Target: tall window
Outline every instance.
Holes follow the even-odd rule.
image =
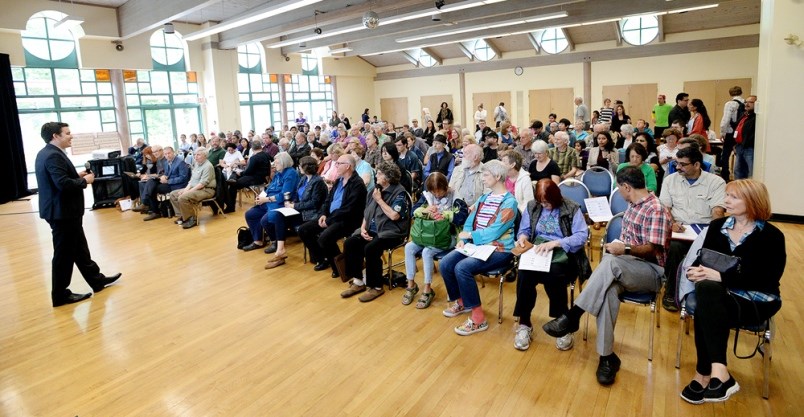
[[[32,16],[21,34],[26,66],[12,68],[12,76],[15,88],[28,170],[33,173],[36,154],[45,145],[40,136],[41,127],[45,122],[58,121],[68,123],[73,134],[105,132],[117,132],[117,126],[109,70],[78,70],[78,56],[74,33],[82,35],[80,27],[69,29],[54,26],[65,14],[52,11],[43,11]],[[68,154],[77,167],[92,157],[88,149],[80,147],[80,139],[76,139]]]
[[[334,107],[332,84],[331,76],[319,76],[319,60],[311,55],[302,55],[302,75],[285,75],[284,81],[286,94],[287,116],[289,121],[293,121],[297,116],[298,112],[303,112],[308,122],[312,125],[321,123],[329,120]]]
[[[620,26],[622,37],[628,43],[635,46],[644,45],[653,41],[658,35],[658,18],[652,15],[650,16],[645,16],[626,18],[621,21]]]
[[[154,71],[124,71],[124,76],[130,131],[132,142],[142,136],[148,144],[159,144],[165,146],[178,146],[177,137],[181,134],[202,133],[196,72],[186,72],[184,43],[179,33],[166,34],[160,29],[153,33],[150,40]]]
[[[277,127],[281,120],[280,99],[278,78],[277,74],[264,74],[262,64],[262,47],[258,42],[245,45],[238,46],[238,58],[239,66],[238,81],[241,121],[240,131],[244,132],[253,129],[258,135],[269,126]]]

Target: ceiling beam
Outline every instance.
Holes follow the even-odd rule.
[[[498,58],[502,58],[503,56],[503,51],[491,40],[493,39],[485,38],[484,40],[492,51],[493,51]]]
[[[622,46],[623,40],[622,35],[620,31],[620,27],[619,22],[611,22],[611,26],[614,30],[615,34],[616,46]]]
[[[663,15],[659,15],[658,17],[657,15],[658,23],[658,33],[657,38],[659,42],[664,42],[665,40],[665,34],[663,24]]]
[[[419,67],[419,63],[418,59],[414,58],[408,51],[400,51],[400,55],[401,53],[406,60],[407,60],[416,67]]]
[[[474,61],[475,58],[473,53],[461,42],[460,42],[456,44],[461,52],[471,61]]]
[[[432,48],[422,48],[422,50],[434,59],[439,65],[443,65],[443,58],[435,53]]]
[[[575,50],[575,43],[572,39],[567,29],[566,28],[562,28],[561,30],[568,43],[569,48],[570,52]]]
[[[220,2],[220,0],[177,0],[167,1],[137,0],[128,0],[118,8],[118,22],[120,38],[124,40],[158,28],[166,23],[176,20],[180,20],[184,16]]]
[[[532,32],[530,32],[526,34],[527,39],[528,39],[535,51],[537,55],[541,53],[541,49],[540,45],[538,41],[535,37]]]

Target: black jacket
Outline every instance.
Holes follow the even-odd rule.
[[[743,130],[741,134],[742,140],[741,145],[745,148],[754,148],[755,138],[755,132],[756,114],[752,112],[750,113],[746,112],[745,114],[747,117],[745,122],[743,126]]]
[[[367,195],[367,190],[365,184],[360,176],[355,173],[353,173],[345,185],[341,207],[330,213],[330,206],[333,200],[336,188],[341,179],[331,188],[327,197],[321,209],[320,215],[327,215],[326,224],[331,225],[337,223],[341,223],[345,224],[347,230],[353,230],[361,226]]]
[[[87,182],[79,176],[72,163],[64,152],[55,145],[47,144],[37,155],[35,162],[35,169],[39,192],[39,217],[48,220],[56,220],[82,218],[84,212],[84,190],[87,186]]]
[[[786,259],[785,238],[781,231],[771,224],[766,222],[762,230],[756,230],[747,237],[745,241],[732,252],[729,243],[728,238],[721,233],[721,228],[728,218],[722,218],[711,221],[702,247],[728,255],[740,257],[740,269],[721,275],[722,282],[729,288],[758,291],[769,294],[780,295],[779,288],[779,283],[785,268]]]
[[[680,106],[676,105],[671,110],[668,117],[668,123],[672,124],[675,120],[682,120],[685,124],[690,120],[691,114],[689,110],[685,108],[681,108]]]
[[[272,159],[268,153],[261,151],[253,154],[249,159],[246,169],[242,172],[241,176],[248,176],[263,179],[270,174],[270,166]]]
[[[327,188],[323,179],[319,175],[314,175],[308,180],[307,175],[301,175],[296,188],[297,192],[301,186],[307,184],[301,199],[298,199],[298,192],[293,194],[294,208],[301,213],[303,221],[317,220],[322,205],[327,198]]]

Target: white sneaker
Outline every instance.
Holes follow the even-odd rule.
[[[517,350],[524,351],[528,350],[530,343],[532,339],[532,334],[533,328],[525,325],[519,325],[515,332],[514,346]]]
[[[556,349],[563,351],[570,350],[573,346],[573,333],[569,333],[562,337],[556,338]]]

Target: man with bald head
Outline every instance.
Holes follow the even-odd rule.
[[[321,271],[331,267],[333,279],[340,276],[335,266],[334,258],[341,253],[337,243],[340,239],[348,236],[361,226],[367,197],[367,190],[365,184],[359,175],[355,175],[356,161],[353,155],[345,154],[338,158],[336,165],[339,176],[337,180],[330,190],[317,219],[304,223],[299,227],[298,234],[310,253],[310,258],[315,264],[314,271]]]
[[[533,152],[531,148],[532,146],[533,134],[531,130],[527,129],[523,129],[520,133],[519,140],[519,144],[513,150],[518,153],[522,156],[523,161],[522,166],[527,167],[529,166],[533,159]]]

